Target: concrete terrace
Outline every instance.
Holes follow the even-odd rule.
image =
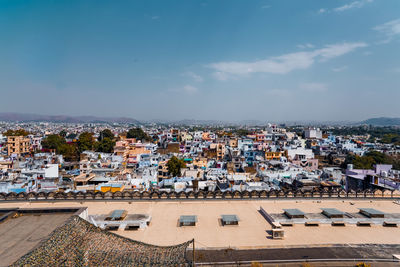
[[[8,266],[37,246],[41,241],[45,239],[58,227],[64,224],[72,215],[72,213],[58,213],[56,214],[27,214],[22,216],[18,216],[12,219],[7,219],[1,222],[0,223],[0,266]]]
[[[308,227],[301,224],[296,224],[291,227],[284,227],[286,237],[282,240],[272,240],[270,232],[273,228],[259,212],[260,206],[269,213],[282,213],[284,209],[291,209],[296,208],[306,213],[320,213],[322,208],[335,208],[344,212],[357,213],[360,208],[373,208],[386,213],[400,213],[400,205],[391,200],[334,200],[330,199],[314,200],[295,200],[251,200],[231,201],[227,200],[187,201],[157,201],[125,202],[87,201],[83,202],[73,201],[24,202],[0,203],[0,208],[15,207],[27,208],[88,207],[88,215],[94,215],[105,214],[117,209],[127,210],[129,214],[149,214],[152,218],[150,225],[145,230],[129,231],[119,230],[114,232],[122,236],[156,245],[171,245],[181,243],[194,238],[196,242],[196,247],[200,249],[215,248],[226,248],[249,249],[308,246],[322,246],[340,244],[400,244],[400,227],[385,227],[381,225],[373,225],[369,227],[362,227],[350,224],[343,227],[336,227],[329,224],[321,224],[316,227]],[[198,219],[196,226],[177,227],[180,215],[196,215]],[[222,214],[233,214],[239,217],[239,225],[227,226],[222,226],[220,220]]]

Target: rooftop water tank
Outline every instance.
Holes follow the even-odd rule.
[[[353,164],[348,164],[347,166],[347,170],[353,170]]]

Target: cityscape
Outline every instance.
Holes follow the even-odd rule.
[[[314,267],[339,266],[368,267],[399,266],[400,262],[400,78],[400,2],[396,0],[279,1],[269,0],[241,1],[237,0],[99,1],[35,1],[0,1],[0,100],[0,266],[185,266]]]
[[[9,213],[28,212],[51,208],[55,214],[73,208],[89,223],[104,230],[145,243],[167,246],[182,244],[181,250],[191,246],[189,242],[197,242],[197,261],[202,262],[223,260],[228,262],[237,255],[218,255],[216,248],[235,247],[255,250],[270,246],[284,245],[289,246],[308,245],[318,246],[346,243],[358,244],[373,243],[386,251],[384,257],[395,252],[398,239],[395,235],[400,221],[399,204],[400,190],[400,128],[393,126],[356,125],[350,126],[288,126],[268,123],[264,126],[189,125],[105,123],[3,122],[1,126],[1,156],[0,204],[5,216]],[[116,260],[108,254],[102,258],[94,257],[88,264],[105,264]],[[141,262],[136,253],[134,259],[127,255],[123,262]],[[270,251],[255,257],[262,260],[271,259]],[[190,259],[178,257],[172,264],[179,264]],[[308,237],[314,234],[322,235],[329,234],[324,239]],[[22,258],[17,264],[31,264],[29,260]],[[78,260],[79,252],[73,251],[74,260]],[[364,226],[372,227],[366,236]],[[253,252],[246,252],[253,262]],[[103,253],[109,250],[108,246],[102,249]],[[81,229],[83,222],[76,222]],[[161,265],[168,264],[165,258]]]

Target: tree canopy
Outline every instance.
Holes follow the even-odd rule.
[[[99,135],[98,140],[100,142],[105,138],[110,138],[108,139],[112,140],[114,139],[114,135],[110,129],[106,129],[102,131],[101,131]]]
[[[62,129],[59,133],[60,137],[61,135],[64,139],[67,135],[67,131],[63,129],[63,131]]]
[[[386,154],[376,151],[370,151],[363,156],[353,155],[348,155],[345,162],[345,165],[349,164],[353,164],[355,169],[372,169],[373,165],[380,164],[388,164],[392,165],[394,169],[400,169],[400,160],[394,158]]]
[[[53,135],[49,135],[43,139],[41,143],[43,148],[46,149],[52,149],[56,150],[56,153],[59,154],[63,155],[65,161],[75,161],[77,160],[79,156],[76,145],[74,144],[68,144],[62,136],[55,134],[51,134]]]
[[[19,129],[15,130],[7,130],[7,131],[3,133],[3,135],[8,136],[25,136],[29,135],[29,132],[24,129]]]
[[[109,138],[110,137],[105,137],[100,141],[95,143],[95,149],[97,152],[112,153],[115,145],[115,141],[114,140]]]
[[[61,145],[66,144],[66,143],[65,139],[61,136],[56,134],[51,134],[53,135],[49,135],[42,140],[41,144],[44,149],[53,149],[58,150]]]
[[[94,149],[95,141],[93,135],[93,133],[86,132],[82,132],[79,136],[78,141],[78,147],[79,153],[83,153],[81,152],[88,150],[92,150]]]
[[[177,176],[181,176],[181,168],[185,168],[186,166],[185,162],[181,159],[176,158],[178,157],[172,156],[167,163],[168,170],[169,174],[175,177]]]
[[[145,141],[152,141],[152,138],[145,133],[141,128],[131,128],[127,133],[127,138],[134,138],[138,140]]]

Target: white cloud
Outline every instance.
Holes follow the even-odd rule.
[[[341,12],[346,11],[351,9],[360,8],[364,6],[365,4],[373,2],[373,0],[357,0],[341,6],[331,9],[324,8],[320,8],[317,12],[319,14],[329,13],[334,12]]]
[[[210,64],[206,67],[216,70],[213,75],[220,80],[226,80],[233,75],[233,76],[244,75],[254,73],[262,73],[285,74],[295,70],[306,69],[313,65],[316,60],[325,61],[348,53],[362,47],[367,47],[366,43],[358,42],[360,43],[344,43],[328,45],[320,49],[316,49],[312,51],[290,53],[279,56],[273,57],[267,59],[250,62],[241,62],[237,61],[223,62],[218,62]]]
[[[181,75],[192,78],[194,81],[198,82],[202,82],[204,81],[203,77],[202,77],[199,75],[193,72],[186,72]]]
[[[310,48],[314,48],[314,45],[313,45],[309,43],[305,44],[301,44],[297,45],[298,48],[303,49]]]
[[[381,43],[389,43],[395,36],[400,35],[400,19],[396,19],[383,24],[377,26],[372,29],[380,32],[385,35],[386,35],[386,39],[380,42]]]
[[[328,90],[327,85],[322,83],[316,83],[312,82],[310,83],[304,83],[300,84],[300,88],[305,91],[310,92],[324,92]]]
[[[356,43],[344,43],[338,44],[328,45],[321,49],[315,51],[316,56],[320,56],[322,60],[326,60],[340,56],[341,56],[348,53],[353,51],[358,48],[366,47],[367,45],[368,44],[362,42],[358,42]]]
[[[152,16],[151,18],[152,20],[156,20],[160,18],[159,16]]]
[[[267,9],[271,7],[270,5],[265,5],[260,8],[264,9]]]
[[[195,93],[199,90],[195,87],[191,85],[186,85],[183,87],[183,91],[190,94]]]
[[[340,67],[332,68],[332,71],[337,72],[341,72],[349,68],[347,67],[349,66],[342,66]]]
[[[213,75],[217,80],[224,81],[228,80],[228,74],[224,72],[216,71],[218,72],[214,72]]]
[[[360,0],[358,1],[354,1],[350,3],[333,9],[333,11],[338,12],[340,12],[356,8],[360,8],[364,6],[365,4],[373,2],[373,0]]]

